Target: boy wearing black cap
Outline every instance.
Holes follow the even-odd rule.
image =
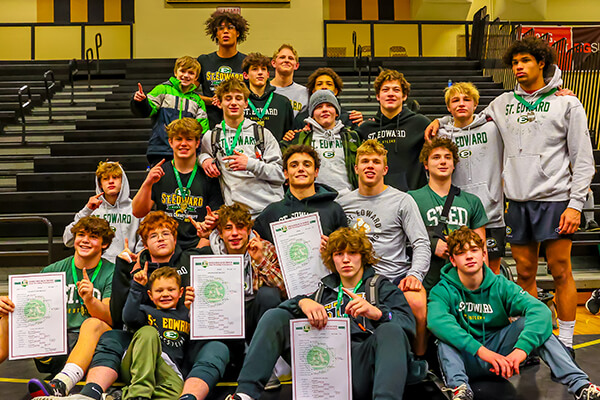
[[[289,141],[282,141],[282,149],[292,144],[298,144],[311,145],[319,155],[322,161],[319,175],[316,180],[317,183],[329,185],[341,195],[348,193],[356,188],[358,183],[354,168],[357,147],[361,144],[358,133],[345,126],[339,119],[341,109],[338,101],[333,92],[329,90],[319,90],[314,92],[309,101],[309,117],[305,120],[311,129],[297,132],[294,138]]]

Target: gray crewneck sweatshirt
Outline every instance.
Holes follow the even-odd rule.
[[[377,272],[392,281],[397,278],[411,275],[422,281],[429,270],[431,255],[430,243],[428,234],[416,203],[411,196],[388,185],[383,192],[372,196],[362,196],[357,189],[335,200],[342,206],[348,220],[348,226],[365,232],[372,244],[379,261],[374,267]],[[407,240],[411,243],[413,251],[411,263],[406,251]]]

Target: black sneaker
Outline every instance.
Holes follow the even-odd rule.
[[[585,306],[586,308],[591,314],[596,315],[600,310],[600,289],[595,289],[592,293],[591,297],[586,301]]]
[[[47,383],[43,380],[33,378],[28,383],[28,390],[31,397],[32,398],[47,396],[63,397],[67,395],[65,385],[62,381],[55,379],[52,380]]]
[[[596,400],[600,399],[600,387],[591,383],[590,384],[580,389],[574,396],[576,400]]]
[[[585,230],[589,232],[595,232],[600,231],[600,226],[595,220],[591,220],[586,223]]]
[[[236,394],[232,394],[228,395],[225,399],[226,400],[241,400],[241,398]]]
[[[453,388],[444,389],[452,392],[452,400],[473,400],[474,396],[474,395],[471,389],[465,384],[461,384],[460,386],[452,389]]]

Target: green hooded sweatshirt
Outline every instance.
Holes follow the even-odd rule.
[[[549,308],[503,276],[495,274],[484,264],[484,278],[479,288],[472,291],[467,289],[460,280],[456,269],[450,262],[442,268],[441,281],[431,290],[428,305],[428,329],[441,341],[469,354],[475,355],[480,347],[485,343],[486,337],[510,324],[509,317],[524,316],[525,326],[514,346],[528,353],[543,344],[552,335],[551,314]]]

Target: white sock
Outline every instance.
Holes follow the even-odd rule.
[[[83,369],[76,364],[72,363],[67,363],[59,374],[58,374],[53,378],[61,381],[66,385],[67,393],[83,378],[84,374]]]
[[[255,399],[246,394],[242,393],[236,393],[237,397],[238,396],[243,400],[255,400]]]
[[[279,357],[274,368],[274,372],[277,377],[281,379],[282,378],[286,378],[291,377],[291,368],[289,364],[281,357]]]
[[[559,334],[558,338],[566,347],[571,348],[573,347],[573,337],[574,333],[575,321],[563,321],[559,319],[558,320]]]

